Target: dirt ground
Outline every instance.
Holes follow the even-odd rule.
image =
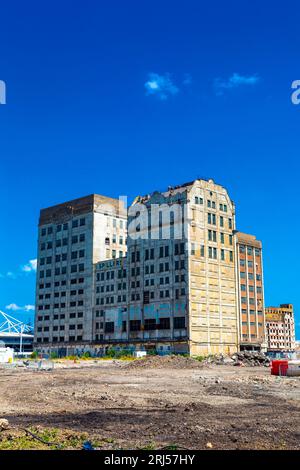
[[[23,368],[0,368],[0,417],[8,420],[10,428],[0,432],[0,441],[8,438],[12,441],[22,428],[56,429],[64,433],[80,433],[84,438],[96,443],[100,449],[159,449],[168,446],[179,449],[300,449],[300,377],[275,377],[270,375],[270,369],[265,367],[235,367],[231,365],[206,365],[185,363],[183,367],[168,361],[160,367],[118,360],[87,361],[77,364],[66,362],[56,363],[53,371],[40,371]]]

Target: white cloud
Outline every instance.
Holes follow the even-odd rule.
[[[24,311],[28,312],[30,311],[34,311],[35,309],[34,305],[30,305],[30,304],[24,306],[20,306],[14,303],[12,303],[4,307],[7,309],[5,310],[18,311]]]
[[[242,86],[253,86],[257,84],[260,80],[260,77],[257,75],[244,76],[238,73],[234,73],[227,79],[223,79],[219,78],[215,79],[214,83],[214,87],[217,95],[223,95],[225,90],[236,88]]]
[[[35,310],[35,306],[33,305],[32,305],[28,304],[30,305],[25,305],[24,310],[28,312],[29,311],[33,311]]]
[[[14,272],[10,271],[6,272],[5,274],[1,273],[0,274],[0,279],[8,278],[9,279],[16,279],[20,276],[22,276],[22,273],[28,274],[29,273],[35,273],[37,269],[37,259],[31,259],[25,264],[20,266],[19,271]]]
[[[5,310],[10,310],[15,311],[22,310],[22,308],[17,305],[18,304],[13,303],[11,304],[10,304],[5,307],[7,309]]]
[[[37,268],[37,259],[31,259],[33,260],[29,260],[29,262],[21,267],[21,269],[22,271],[27,273],[31,272],[35,272]]]
[[[175,95],[179,92],[179,88],[174,84],[171,78],[170,74],[167,73],[163,75],[160,75],[156,73],[150,73],[147,80],[144,85],[146,89],[146,95],[153,95],[157,96],[161,100],[166,100],[170,96]]]

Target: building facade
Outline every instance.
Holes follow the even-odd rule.
[[[295,336],[295,330],[293,306],[292,304],[282,304],[278,307],[266,307],[265,311],[266,323],[267,345],[269,352],[276,351],[294,351],[296,347]]]
[[[95,265],[98,261],[126,255],[127,219],[125,208],[118,200],[96,195],[91,195],[86,197],[67,202],[56,206],[41,210],[39,224],[37,277],[36,288],[35,343],[35,347],[46,350],[53,348],[60,350],[63,355],[71,345],[81,345],[90,344],[94,338],[94,305]]]
[[[261,245],[254,237],[237,232],[235,225],[235,206],[224,187],[211,180],[197,180],[144,196],[138,196],[126,212],[124,206],[116,200],[96,195],[92,195],[42,210],[40,215],[39,230],[36,300],[35,348],[43,352],[55,351],[62,355],[87,351],[103,354],[109,347],[156,350],[162,353],[187,353],[193,355],[230,354],[241,348],[261,348],[264,340],[263,275],[262,268]]]
[[[190,183],[170,188],[165,192],[156,192],[151,195],[137,198],[129,210],[128,221],[128,271],[129,272],[127,322],[135,328],[134,335],[137,340],[157,344],[158,348],[195,355],[215,353],[231,353],[238,349],[238,332],[233,234],[235,227],[235,208],[227,193],[226,189],[210,180],[196,180]]]
[[[121,258],[114,259],[97,263],[95,269],[95,289],[94,338],[96,343],[101,350],[101,344],[108,345],[118,342],[121,344],[126,342],[127,338],[127,325],[123,322],[127,320],[128,283],[127,280],[127,260],[125,256]]]
[[[265,335],[265,324],[263,278],[262,245],[260,241],[254,236],[240,232],[235,232],[237,286],[239,319],[239,341],[241,350],[260,350],[265,351],[267,346]]]

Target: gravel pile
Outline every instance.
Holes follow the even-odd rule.
[[[270,363],[270,359],[263,353],[254,351],[244,351],[242,352],[237,352],[231,356],[219,355],[215,355],[209,356],[202,361],[200,361],[191,357],[187,357],[179,355],[153,356],[148,356],[131,362],[125,367],[131,369],[139,368],[161,369],[159,368],[189,369],[202,368],[211,365],[251,366],[264,366],[268,367]]]
[[[150,356],[130,362],[126,367],[130,369],[141,368],[147,368],[158,369],[163,368],[186,369],[203,368],[204,364],[195,359],[178,355],[168,355],[164,356]]]

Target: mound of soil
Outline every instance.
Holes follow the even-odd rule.
[[[144,358],[139,359],[132,362],[125,367],[131,369],[140,368],[148,368],[159,369],[163,368],[186,369],[203,368],[204,364],[195,359],[178,355],[168,355],[164,356],[147,356]]]

